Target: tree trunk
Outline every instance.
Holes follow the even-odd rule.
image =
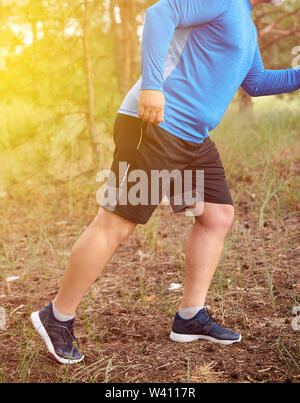
[[[116,0],[110,0],[110,30],[111,36],[114,46],[113,52],[114,56],[114,65],[117,78],[118,88],[119,92],[122,93],[122,86],[123,76],[122,59],[123,61],[122,52],[122,46],[121,48],[120,43],[122,44],[119,24],[117,23],[115,13],[115,8],[117,5]]]
[[[139,41],[137,31],[138,26],[137,19],[137,9],[136,0],[131,0],[130,3],[131,8],[130,17],[131,24],[130,25],[130,66],[131,70],[130,75],[130,84],[134,83],[138,78],[139,73],[140,75],[140,56]]]
[[[38,76],[37,77],[36,72],[38,72],[38,69],[36,65],[38,61],[37,46],[37,39],[38,41],[37,34],[37,21],[32,20],[31,22],[32,40],[32,61],[31,65],[33,77],[33,89],[32,87],[33,92],[32,95],[35,102],[37,101],[40,95],[40,84]]]
[[[140,55],[138,43],[137,26],[137,19],[136,0],[110,0],[111,35],[114,40],[115,66],[118,82],[119,90],[121,94],[125,94],[137,79],[140,71]],[[116,5],[118,7],[120,14],[120,23],[116,22],[115,9]]]
[[[88,0],[84,0],[84,9],[83,32],[83,48],[84,52],[85,72],[86,77],[87,99],[87,125],[90,138],[91,145],[93,153],[94,161],[96,165],[100,158],[100,143],[97,134],[95,122],[95,100],[93,80],[93,76],[91,59],[90,54],[88,37],[89,31],[89,15]]]
[[[252,99],[243,89],[244,88],[239,88],[238,93],[238,99],[239,107],[240,111],[245,111],[250,110],[253,108],[253,104]]]

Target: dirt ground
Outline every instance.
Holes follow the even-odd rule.
[[[5,382],[150,382],[300,382],[300,332],[292,329],[292,308],[298,304],[300,293],[299,250],[299,217],[296,211],[287,213],[278,223],[265,220],[261,230],[258,224],[259,218],[247,197],[240,197],[236,204],[236,218],[226,242],[223,257],[213,282],[207,302],[218,322],[242,333],[242,342],[231,346],[199,341],[185,344],[177,344],[169,340],[171,321],[182,296],[182,289],[168,290],[172,282],[183,285],[184,269],[182,245],[192,224],[192,219],[182,214],[174,216],[168,206],[160,206],[147,227],[139,226],[126,242],[120,246],[105,270],[103,275],[92,287],[80,306],[76,321],[76,333],[86,360],[76,366],[60,366],[48,355],[42,341],[32,328],[29,318],[31,312],[44,306],[55,296],[71,246],[95,213],[94,198],[91,194],[89,206],[81,204],[82,194],[67,199],[68,193],[58,192],[50,208],[46,201],[54,197],[55,191],[51,190],[42,196],[33,192],[22,195],[22,201],[9,195],[7,200],[0,201],[2,211],[0,232],[2,273],[0,291],[0,306],[5,307],[8,317],[7,329],[0,332],[0,381]],[[6,282],[7,276],[19,276],[14,282]]]

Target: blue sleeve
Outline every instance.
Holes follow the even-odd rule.
[[[254,97],[286,93],[298,90],[300,87],[300,68],[294,68],[279,70],[265,70],[264,66],[258,46],[257,46],[252,67],[251,68],[242,84],[243,89],[250,95]]]
[[[230,0],[161,0],[159,2],[147,9],[142,41],[142,85],[141,89],[150,89],[162,91],[163,83],[164,66],[169,48],[176,28],[183,28],[203,24],[212,21],[226,11]]]

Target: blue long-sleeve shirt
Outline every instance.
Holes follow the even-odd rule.
[[[161,0],[147,10],[142,41],[142,77],[129,92],[120,108],[119,113],[138,116],[139,93],[141,89],[163,90],[166,100],[164,120],[160,127],[185,140],[201,143],[219,123],[240,85],[252,96],[271,95],[294,91],[300,88],[300,70],[296,68],[283,70],[265,70],[257,43],[257,31],[251,17],[252,7],[250,0]]]

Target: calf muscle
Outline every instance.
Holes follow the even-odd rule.
[[[61,312],[67,314],[74,314],[79,303],[91,285],[95,282],[102,272],[120,243],[126,239],[135,227],[135,224],[115,214],[100,208],[98,215],[89,226],[82,234],[73,246],[69,260],[68,265],[64,274],[60,289],[54,301],[57,309]]]

